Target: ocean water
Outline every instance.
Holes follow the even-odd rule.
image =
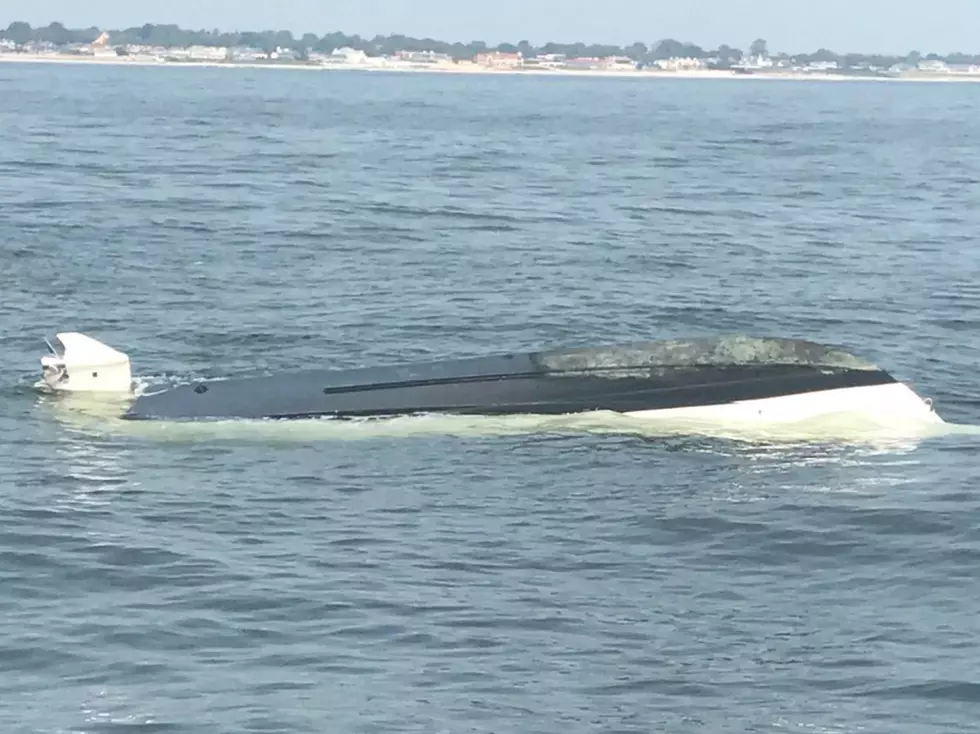
[[[447,732],[806,732],[973,733],[980,710],[980,503],[978,497],[980,222],[980,103],[971,84],[576,79],[0,64],[0,730],[6,732]],[[808,338],[846,345],[910,381],[955,427],[936,435],[889,440],[660,434],[596,419],[404,419],[368,424],[133,426],[118,421],[114,406],[40,396],[33,390],[46,337],[60,330],[83,330],[129,353],[140,380],[160,382],[320,365],[348,366],[541,347],[736,331]]]

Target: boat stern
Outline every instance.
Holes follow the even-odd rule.
[[[46,339],[51,354],[40,357],[42,369],[42,379],[36,386],[53,391],[64,392],[132,393],[133,387],[130,361],[127,355],[83,334],[72,332],[62,332],[55,336],[61,347],[60,351]]]

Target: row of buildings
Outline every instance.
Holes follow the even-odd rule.
[[[91,44],[73,44],[57,47],[50,44],[29,44],[17,48],[12,42],[0,40],[0,52],[99,58],[131,57],[160,62],[237,63],[288,62],[327,66],[404,67],[430,68],[472,66],[487,69],[630,71],[643,68],[637,61],[625,56],[595,57],[570,57],[559,54],[544,54],[526,58],[519,52],[512,53],[495,51],[476,54],[472,60],[457,60],[448,55],[429,51],[402,51],[386,56],[370,56],[363,51],[350,48],[340,48],[328,53],[309,51],[303,53],[285,47],[269,51],[246,47],[193,46],[181,48],[131,44],[115,47],[102,38]],[[693,70],[709,68],[712,61],[693,58],[676,58],[654,61],[649,67],[664,70]]]
[[[946,76],[953,75],[980,75],[980,65],[951,63],[941,60],[921,60],[915,63],[900,63],[888,66],[861,65],[848,68],[833,60],[815,61],[804,64],[797,63],[790,59],[774,59],[767,57],[749,57],[732,66],[735,70],[749,72],[758,71],[827,73],[858,72],[893,75],[910,74],[929,74]]]
[[[281,48],[269,51],[258,48],[197,46],[178,48],[135,44],[113,45],[107,33],[103,34],[91,44],[70,44],[62,46],[34,42],[20,47],[10,41],[0,39],[0,53],[26,53],[44,55],[102,58],[128,57],[157,62],[240,63],[300,63],[309,65],[384,68],[457,68],[461,66],[503,70],[555,70],[632,71],[644,68],[665,71],[693,71],[724,67],[743,73],[840,73],[845,71],[861,73],[892,74],[920,73],[942,75],[980,74],[980,66],[948,64],[942,61],[925,60],[915,64],[900,64],[886,69],[866,68],[843,70],[837,61],[819,61],[801,64],[788,59],[774,59],[763,56],[746,58],[734,64],[723,64],[721,59],[679,58],[661,59],[642,64],[626,56],[592,57],[570,57],[559,54],[544,54],[527,57],[518,52],[489,51],[476,54],[473,59],[460,61],[448,55],[429,51],[402,51],[386,56],[370,56],[363,51],[351,48],[340,48],[328,53]]]
[[[627,57],[571,58],[556,53],[526,58],[522,54],[495,51],[477,54],[471,61],[459,61],[446,54],[429,51],[402,51],[383,57],[370,56],[363,51],[350,48],[339,48],[329,53],[323,53],[312,50],[302,52],[289,48],[278,48],[270,51],[246,47],[193,46],[180,48],[134,44],[113,46],[107,34],[103,34],[92,44],[70,44],[62,46],[34,42],[19,48],[10,41],[0,40],[0,52],[18,52],[46,55],[66,55],[97,58],[127,56],[166,62],[205,62],[254,63],[268,61],[306,63],[323,65],[406,66],[434,67],[465,64],[494,69],[570,69],[629,70],[638,68],[637,62]],[[700,65],[696,59],[683,61],[682,65],[693,68]],[[670,64],[662,61],[662,67],[667,68]]]

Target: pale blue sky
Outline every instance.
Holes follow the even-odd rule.
[[[121,27],[153,23],[176,23],[184,27],[236,30],[288,29],[296,33],[313,32],[319,35],[336,30],[370,36],[395,32],[454,41],[485,40],[491,42],[528,40],[538,44],[551,40],[626,44],[638,40],[649,43],[668,36],[711,48],[725,42],[745,49],[758,35],[768,39],[771,51],[803,51],[825,46],[839,52],[851,51],[901,53],[914,49],[923,52],[980,52],[980,0],[944,0],[934,3],[919,0],[735,0],[0,0],[0,25],[23,19],[38,26],[57,19],[71,27]]]

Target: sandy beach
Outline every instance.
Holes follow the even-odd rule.
[[[375,62],[351,64],[326,64],[295,62],[264,62],[174,61],[145,56],[79,56],[58,54],[0,53],[0,63],[39,63],[50,64],[192,68],[259,69],[271,70],[392,72],[407,73],[532,76],[656,79],[709,79],[802,81],[967,82],[980,82],[980,74],[911,72],[890,76],[850,75],[837,73],[753,70],[750,74],[723,70],[673,70],[651,69],[634,70],[527,68],[491,68],[468,62],[449,64],[410,64],[379,60]]]

